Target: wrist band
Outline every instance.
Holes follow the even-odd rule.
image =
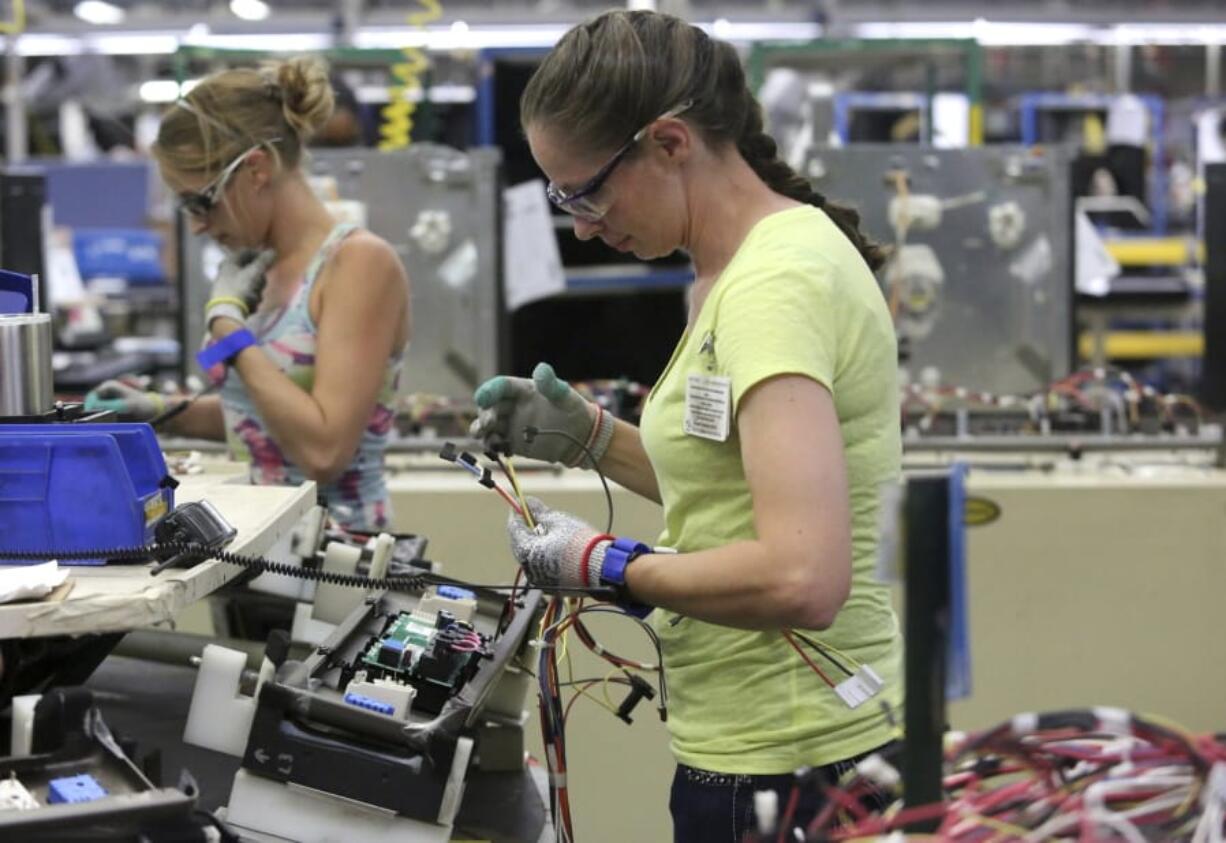
[[[609,534],[597,534],[591,538],[585,547],[580,562],[580,574],[582,581],[583,587],[591,587],[589,571],[589,564],[590,556],[596,545],[603,541],[613,541],[614,537]]]
[[[258,340],[251,331],[244,327],[225,336],[198,352],[196,356],[196,360],[202,369],[207,370],[220,363],[229,363],[245,348],[258,344]]]
[[[206,313],[216,305],[225,304],[231,304],[237,306],[245,315],[249,313],[249,309],[246,302],[238,297],[230,296],[222,296],[212,298],[206,302],[205,309]]]

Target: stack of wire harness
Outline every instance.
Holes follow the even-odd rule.
[[[1196,736],[1171,723],[1114,709],[1102,708],[1022,715],[969,737],[950,739],[943,779],[943,802],[903,808],[898,770],[878,755],[865,758],[838,783],[824,788],[825,805],[803,832],[794,828],[788,810],[797,803],[795,791],[777,825],[758,829],[745,843],[771,841],[902,840],[904,833],[924,829],[940,840],[959,841],[1178,841],[1221,843],[1226,839],[1226,734]],[[892,803],[878,812],[866,807],[882,794],[894,796]],[[796,788],[814,785],[798,774]]]

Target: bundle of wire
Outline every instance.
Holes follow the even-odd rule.
[[[660,642],[654,630],[647,624],[615,608],[602,606],[584,606],[582,600],[555,597],[546,608],[536,643],[539,648],[538,669],[540,719],[548,769],[552,812],[557,840],[569,843],[574,839],[568,794],[566,748],[566,721],[574,702],[594,685],[603,683],[606,689],[610,682],[638,686],[645,682],[634,674],[639,671],[656,673],[658,692],[657,706],[662,720],[666,718],[668,693],[660,656]],[[608,651],[597,641],[582,620],[583,614],[608,613],[635,620],[648,634],[656,648],[657,660],[655,664],[624,658]],[[565,649],[568,630],[573,630],[583,645],[613,666],[614,670],[602,679],[560,681],[559,661],[570,661]],[[568,686],[576,688],[570,702],[563,706],[563,689]],[[618,716],[622,716],[611,704],[606,695],[605,707]]]
[[[1059,840],[1190,841],[1194,843],[1222,843],[1226,838],[1226,735],[1195,736],[1174,725],[1115,709],[1093,709],[1022,715],[955,743],[945,762],[943,802],[903,809],[900,798],[880,813],[865,808],[866,796],[885,792],[900,796],[898,771],[877,755],[862,761],[835,786],[824,788],[825,805],[804,832],[804,841],[832,841],[891,835],[922,826],[935,829],[935,838],[953,841],[1022,841]],[[778,830],[748,839],[754,841],[803,839],[799,833],[788,834],[786,818]]]
[[[1133,428],[1138,428],[1147,417],[1155,419],[1159,424],[1174,428],[1183,421],[1198,429],[1205,414],[1195,398],[1181,393],[1162,393],[1150,385],[1138,382],[1129,372],[1113,367],[1093,367],[1074,372],[1029,395],[1001,395],[949,385],[906,384],[900,388],[903,416],[916,415],[913,411],[917,404],[921,410],[918,422],[921,429],[927,429],[941,410],[964,408],[1001,409],[1024,408],[1036,422],[1066,408],[1098,413],[1108,409]]]

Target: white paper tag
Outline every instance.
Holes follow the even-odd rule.
[[[731,382],[729,377],[690,374],[687,379],[684,424],[684,433],[720,442],[726,441],[730,433],[731,411]]]

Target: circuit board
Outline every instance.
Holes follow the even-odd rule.
[[[361,658],[362,662],[373,668],[389,672],[399,678],[406,678],[418,663],[425,652],[432,648],[436,631],[435,624],[426,622],[407,613],[400,613],[379,637],[368,646]]]
[[[481,660],[491,653],[489,638],[477,632],[469,621],[459,619],[443,605],[460,609],[461,605],[440,594],[439,599],[424,601],[414,613],[403,611],[388,617],[382,630],[364,645],[346,671],[345,684],[355,677],[365,682],[390,682],[400,686],[411,686],[414,693],[413,709],[436,712],[459,691],[478,669]],[[363,683],[360,688],[369,693],[372,686]]]

